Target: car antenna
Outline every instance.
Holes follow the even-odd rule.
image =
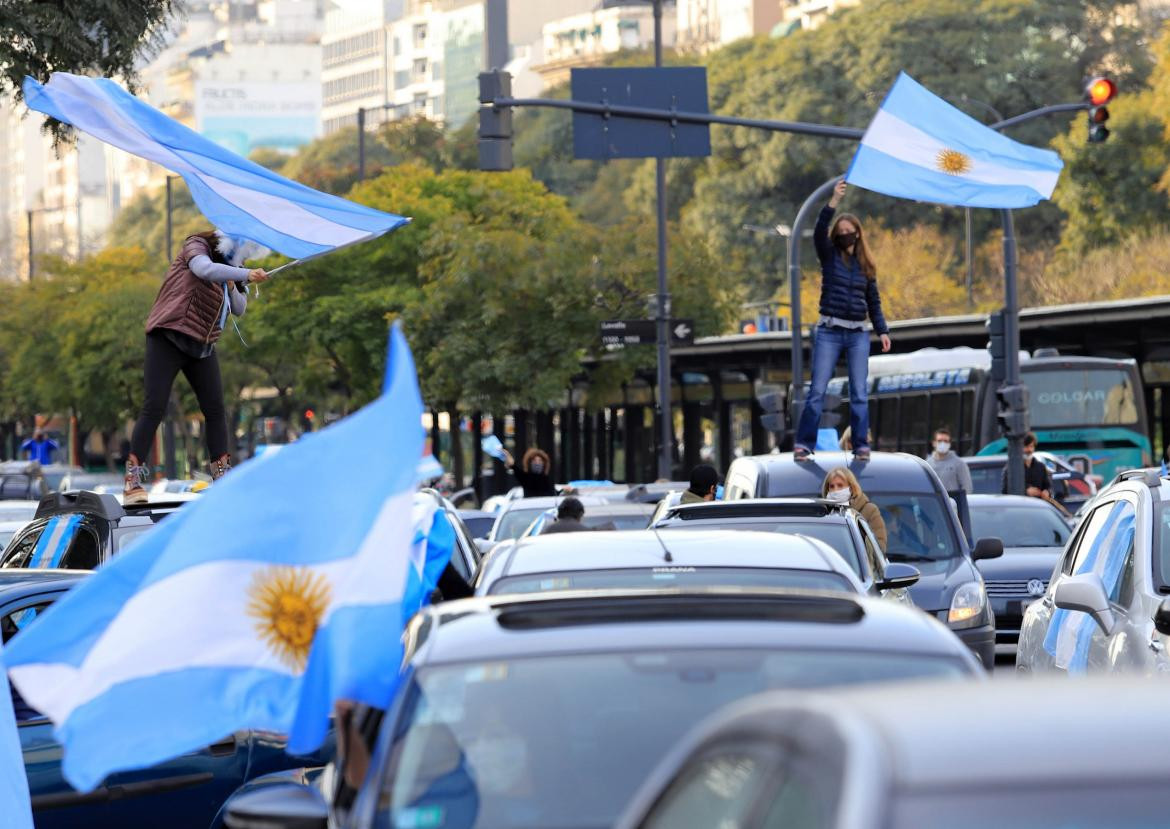
[[[669,563],[673,562],[673,558],[669,550],[661,538],[657,529],[653,529],[654,536],[662,548],[664,555],[664,560]]]

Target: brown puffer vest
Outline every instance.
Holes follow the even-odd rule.
[[[171,264],[146,322],[147,334],[156,329],[169,329],[183,333],[200,342],[215,343],[222,332],[218,325],[224,301],[222,286],[199,278],[190,271],[187,263],[194,257],[202,254],[213,258],[210,242],[199,236],[190,236],[184,242],[180,253]]]

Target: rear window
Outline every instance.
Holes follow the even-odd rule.
[[[973,492],[977,494],[1000,494],[1002,489],[1003,465],[981,465],[979,466],[970,466],[969,470],[972,478]]]
[[[729,521],[725,524],[717,521],[683,521],[670,524],[668,529],[689,529],[700,530],[723,529],[731,530],[775,532],[806,535],[824,543],[840,555],[855,573],[862,576],[859,553],[854,537],[847,524],[841,518],[834,520],[797,520],[785,519],[749,521]]]
[[[528,526],[545,510],[537,508],[530,509],[516,509],[507,511],[498,520],[493,540],[499,541],[504,540],[513,540],[519,538]]]
[[[650,589],[664,587],[710,587],[714,586],[755,587],[778,587],[855,592],[854,586],[841,574],[825,571],[767,568],[674,567],[666,565],[652,568],[632,568],[544,573],[512,576],[499,579],[487,591],[492,595],[533,593],[551,591],[605,589]]]

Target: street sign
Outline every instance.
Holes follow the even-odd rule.
[[[575,68],[571,70],[571,97],[575,101],[614,106],[629,106],[697,113],[708,113],[706,68],[701,67]],[[709,125],[573,111],[574,158],[593,159],[668,157],[702,157],[711,155]]]
[[[656,321],[641,319],[639,320],[608,320],[601,323],[601,336],[602,344],[608,346],[643,345],[652,345],[656,343]],[[670,322],[671,345],[686,345],[694,342],[694,322],[689,319],[677,319]]]

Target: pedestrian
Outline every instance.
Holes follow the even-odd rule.
[[[42,465],[48,465],[52,463],[52,454],[60,448],[58,443],[45,435],[42,429],[35,429],[33,438],[23,442],[20,448],[22,452],[26,452],[29,460],[35,461]]]
[[[938,476],[946,492],[951,493],[961,491],[971,495],[973,491],[973,484],[968,466],[952,449],[951,434],[948,428],[940,427],[935,432],[934,437],[933,452],[928,455],[927,462]]]
[[[1028,432],[1023,440],[1024,475],[1025,495],[1040,498],[1054,503],[1051,493],[1052,487],[1050,474],[1045,464],[1034,457],[1037,441],[1035,434]],[[1002,480],[1002,493],[1008,493],[1008,481],[1007,468],[1005,464]]]
[[[517,482],[523,489],[523,498],[556,496],[558,494],[551,476],[551,463],[549,455],[541,449],[533,447],[527,450],[522,457],[521,464],[517,466],[512,455],[504,448],[505,463],[510,468]]]
[[[558,504],[556,522],[545,526],[541,531],[541,535],[582,531],[590,529],[581,522],[585,512],[584,506],[580,500],[574,497],[566,497]]]
[[[847,191],[843,179],[836,186],[829,202],[821,211],[814,229],[814,241],[822,272],[818,325],[814,328],[811,386],[804,404],[795,438],[794,455],[797,460],[806,460],[814,450],[827,387],[840,356],[845,355],[848,370],[850,397],[850,431],[855,437],[852,454],[859,460],[868,460],[870,453],[867,394],[868,380],[869,335],[866,329],[867,315],[880,338],[882,351],[887,353],[891,347],[887,324],[883,315],[876,279],[877,272],[858,217],[843,213],[833,222],[834,212]]]
[[[242,316],[246,309],[249,283],[268,280],[265,270],[242,268],[244,260],[265,254],[264,249],[245,239],[228,237],[215,229],[188,236],[170,266],[147,320],[144,370],[145,400],[131,436],[130,453],[126,461],[124,503],[142,503],[148,499],[142,485],[150,473],[144,464],[167,405],[176,374],[181,371],[189,382],[204,416],[212,480],[221,478],[229,468],[228,432],[221,375],[215,346],[229,315]]]
[[[690,484],[688,489],[683,492],[679,502],[681,504],[700,503],[715,500],[719,479],[718,474],[714,467],[709,464],[699,464],[693,468],[690,477]]]
[[[847,467],[837,467],[830,470],[823,481],[821,494],[823,498],[840,503],[847,503],[864,518],[877,539],[884,554],[887,543],[887,529],[879,508],[864,493],[855,475]]]

